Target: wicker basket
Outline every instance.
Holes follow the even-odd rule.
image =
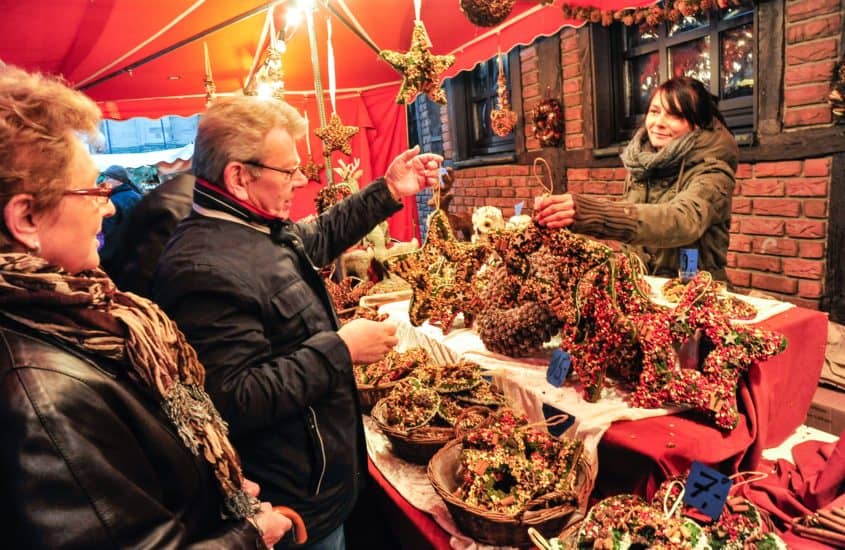
[[[577,512],[586,501],[592,489],[594,480],[588,463],[583,457],[578,461],[575,488],[578,504],[563,504],[546,508],[529,510],[516,517],[471,506],[453,495],[459,485],[458,470],[462,445],[460,440],[455,439],[440,449],[430,461],[428,468],[428,476],[437,493],[443,498],[455,522],[461,531],[478,542],[498,546],[510,546],[529,547],[533,544],[527,532],[528,527],[532,527],[548,538],[558,535],[571,521],[582,518]]]
[[[363,413],[370,413],[371,410],[379,400],[387,396],[393,388],[402,379],[398,379],[381,384],[374,385],[364,384],[357,384],[358,395],[361,408]]]
[[[425,426],[408,431],[399,430],[388,425],[385,420],[385,400],[380,400],[373,408],[371,413],[372,417],[391,443],[395,454],[403,459],[416,464],[426,465],[434,454],[444,445],[455,438],[455,430],[450,427],[433,427]]]

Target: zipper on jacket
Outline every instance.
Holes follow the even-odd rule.
[[[324,445],[317,421],[317,417],[315,412],[312,407],[308,407],[309,412],[308,423],[316,436],[318,442],[321,461],[321,469],[315,491],[315,496],[319,494],[326,469],[326,458]]]

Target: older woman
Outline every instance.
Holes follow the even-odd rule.
[[[698,268],[708,271],[718,280],[725,280],[732,198],[738,159],[737,145],[717,107],[716,100],[699,81],[685,77],[676,77],[661,84],[652,95],[644,125],[634,136],[621,157],[628,174],[624,199],[617,201],[583,195],[564,194],[536,198],[535,209],[538,223],[552,227],[570,227],[573,231],[601,238],[613,239],[633,245],[652,274],[671,277],[678,276],[680,248],[698,248]]]
[[[272,546],[290,527],[292,522],[256,499],[258,486],[243,479],[238,458],[227,437],[227,428],[203,390],[204,370],[174,324],[152,302],[118,291],[98,267],[97,236],[103,218],[113,213],[108,189],[95,186],[98,171],[77,134],[95,132],[100,112],[92,101],[54,79],[0,66],[0,204],[3,213],[0,236],[0,487],[0,517],[4,519],[3,543],[10,548],[167,548],[197,545],[230,548],[255,548],[257,543]]]

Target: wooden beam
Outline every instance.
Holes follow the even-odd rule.
[[[825,290],[821,302],[821,309],[828,311],[832,321],[839,323],[845,323],[845,254],[842,253],[845,248],[845,153],[834,155],[831,167],[831,183],[828,213],[828,232],[826,258]]]
[[[759,136],[779,134],[782,127],[781,103],[783,98],[784,76],[784,0],[774,0],[757,3],[757,19],[756,78],[755,82],[757,110],[757,131]]]

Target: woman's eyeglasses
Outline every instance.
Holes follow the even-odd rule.
[[[300,171],[301,167],[300,166],[296,166],[290,169],[286,169],[278,168],[266,165],[259,162],[249,160],[251,161],[243,161],[243,164],[254,166],[259,168],[266,169],[280,173],[288,176],[288,178],[292,178],[296,173]]]
[[[97,184],[97,187],[78,189],[70,189],[63,192],[64,195],[75,195],[99,197],[103,203],[109,199],[113,192],[113,188],[107,184]]]

